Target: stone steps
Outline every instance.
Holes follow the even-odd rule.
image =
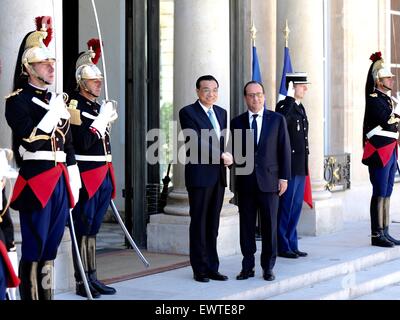
[[[396,259],[391,261],[369,266],[364,265],[360,270],[356,270],[358,262],[354,261],[354,271],[350,270],[346,273],[328,280],[320,282],[295,290],[271,297],[270,300],[347,300],[359,298],[362,299],[362,296],[370,294],[389,286],[400,282],[400,259]]]

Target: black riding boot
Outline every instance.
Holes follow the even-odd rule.
[[[19,288],[20,296],[21,300],[26,300],[24,301],[33,300],[39,300],[38,286],[37,279],[37,272],[38,262],[29,262],[21,260],[19,264],[19,277],[21,281]]]
[[[116,293],[116,290],[113,288],[104,284],[97,279],[96,266],[96,236],[89,236],[88,239],[88,252],[89,274],[89,278],[92,285],[96,290],[102,294],[107,295],[112,295]]]
[[[89,289],[93,298],[98,298],[102,295],[91,285],[88,274],[88,270],[87,247],[87,236],[82,236],[77,239],[79,249],[83,267],[85,274],[85,276],[88,282]],[[73,263],[75,272],[74,273],[75,278],[76,282],[76,294],[83,297],[87,297],[86,289],[80,272],[76,254],[74,247],[73,248]]]
[[[49,260],[47,261],[43,261],[39,262],[38,267],[38,284],[39,300],[54,300],[54,260]]]
[[[394,245],[400,245],[400,241],[394,238],[389,234],[390,214],[390,197],[385,197],[383,206],[384,208],[384,224],[383,222],[384,228],[384,234],[386,238],[390,241],[394,243]]]
[[[395,245],[391,241],[386,238],[384,232],[384,197],[372,197],[371,200],[370,215],[371,213],[371,228],[372,232],[371,237],[371,243],[373,246],[388,247],[392,247]]]

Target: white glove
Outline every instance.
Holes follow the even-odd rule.
[[[60,119],[69,119],[70,115],[67,109],[65,104],[63,95],[58,95],[56,98],[54,93],[49,103],[49,110],[38,124],[37,128],[47,133],[52,132],[57,125]]]
[[[393,112],[397,115],[400,116],[400,102],[397,98],[393,97],[391,97],[393,101],[396,105]]]
[[[290,81],[288,85],[287,96],[292,97],[294,98],[295,94],[294,86],[293,81]]]
[[[104,137],[107,126],[110,121],[111,121],[112,117],[115,117],[116,112],[113,110],[113,106],[112,102],[108,101],[109,102],[103,101],[102,105],[101,105],[99,114],[93,122],[91,126],[92,127],[96,129],[100,134],[103,138]]]
[[[70,187],[73,195],[74,201],[73,207],[78,202],[79,198],[79,192],[81,187],[82,187],[79,169],[77,165],[76,164],[67,167],[68,170]]]
[[[14,250],[8,252],[8,256],[14,270],[15,274],[18,274],[18,257],[17,252],[15,247],[10,250]],[[9,288],[7,289],[10,300],[16,300],[16,288]]]

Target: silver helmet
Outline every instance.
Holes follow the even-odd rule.
[[[84,52],[79,56],[77,60],[76,65],[75,77],[78,84],[82,81],[86,80],[103,79],[102,73],[96,65],[99,59],[101,54],[101,50],[100,43],[98,39],[92,39],[87,42],[88,50]]]

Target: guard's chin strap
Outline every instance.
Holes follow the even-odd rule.
[[[25,63],[27,64],[24,64],[26,68],[30,70],[31,74],[35,77],[40,81],[41,81],[46,85],[51,85],[51,83],[50,83],[44,79],[40,76],[38,74],[34,69],[29,63]]]
[[[82,87],[85,91],[95,98],[97,98],[100,96],[96,95],[87,88],[85,81],[81,81]]]

